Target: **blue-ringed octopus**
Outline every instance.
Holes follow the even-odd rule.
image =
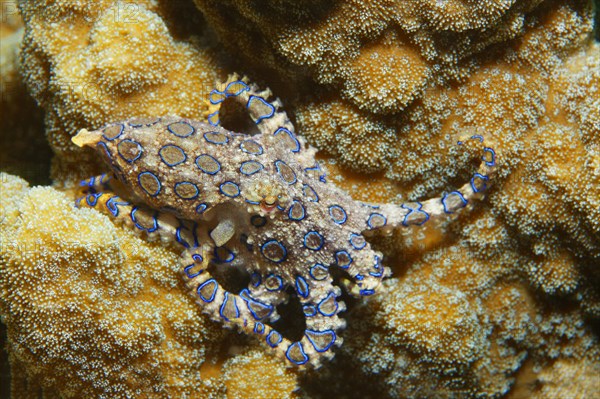
[[[388,231],[410,225],[421,225],[440,216],[454,213],[482,195],[495,169],[495,150],[484,145],[480,168],[462,188],[428,201],[398,204],[369,204],[354,200],[349,194],[326,180],[324,168],[315,160],[315,150],[296,134],[278,99],[269,103],[272,93],[235,76],[210,94],[210,105],[217,110],[208,116],[208,123],[174,116],[135,118],[105,126],[95,131],[81,130],[72,140],[77,145],[94,147],[110,168],[111,172],[81,182],[85,195],[76,202],[78,206],[95,207],[140,231],[148,238],[178,243],[182,249],[181,272],[188,288],[204,312],[217,321],[255,335],[292,365],[320,367],[322,359],[333,357],[333,348],[342,344],[340,333],[346,321],[338,315],[346,309],[340,298],[343,286],[349,295],[360,297],[374,294],[390,270],[383,265],[383,257],[365,238],[365,233],[374,230]],[[220,127],[220,118],[228,108],[237,107],[253,120],[255,134],[236,133]],[[282,309],[290,308],[290,300],[296,304],[291,321],[278,322]],[[291,334],[284,327],[288,322],[298,326],[300,333]],[[475,135],[471,139],[482,142],[484,137]],[[227,284],[234,279],[238,284]]]

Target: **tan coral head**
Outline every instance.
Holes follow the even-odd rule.
[[[85,129],[82,129],[71,139],[73,143],[80,147],[86,146],[92,146],[98,143],[101,139],[101,134],[97,131],[91,132]]]

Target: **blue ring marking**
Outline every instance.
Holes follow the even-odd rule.
[[[304,246],[309,249],[316,251],[321,250],[324,245],[324,238],[319,232],[315,231],[310,231],[304,235]],[[307,245],[307,241],[310,235],[312,237],[316,236],[319,240],[320,242],[318,246],[314,246],[310,247]]]
[[[306,168],[303,170],[308,173],[311,172],[316,171],[318,174],[319,181],[326,183],[326,174],[323,170],[318,162],[316,162],[314,167]]]
[[[318,312],[327,317],[330,317],[336,314],[339,308],[339,305],[335,298],[335,295],[331,291],[326,298],[322,299],[317,306]],[[320,307],[327,301],[331,299],[333,299],[333,300],[335,304],[335,308],[332,312],[328,313],[323,311]]]
[[[225,181],[227,182],[223,182],[219,187],[221,193],[226,196],[231,198],[235,198],[239,196],[240,195],[240,191],[239,187],[236,183],[229,181]],[[224,187],[226,186],[234,186],[237,191],[237,193],[233,194],[229,194],[224,191]]]
[[[476,139],[483,143],[484,139],[483,136],[479,135],[475,135],[471,136],[471,139]]]
[[[178,146],[172,144],[168,144],[164,146],[159,150],[159,155],[162,161],[167,165],[171,167],[177,166],[178,165],[186,161],[187,160],[187,156],[183,149]],[[179,151],[183,155],[183,159],[181,161],[177,162],[171,164],[171,163],[167,162],[162,154],[162,151],[168,147],[172,147]]]
[[[367,224],[369,228],[377,228],[385,226],[387,223],[387,218],[383,215],[379,213],[371,213],[367,221]],[[373,221],[371,220],[375,217],[379,217],[383,219],[383,224],[379,226],[373,226]]]
[[[257,201],[253,201],[246,199],[245,201],[248,203],[255,205],[259,205],[261,203]]]
[[[289,346],[286,352],[286,358],[291,362],[297,365],[302,365],[308,362],[309,358],[306,354],[301,343],[299,342],[295,342]],[[298,361],[292,359],[289,354],[290,352],[294,347],[298,348],[303,357],[303,359]]]
[[[289,209],[288,214],[288,218],[291,220],[296,221],[300,221],[304,219],[306,215],[305,209],[301,202],[297,200],[293,200],[292,204]],[[296,217],[293,216],[293,211],[298,209],[297,208],[295,209],[296,206],[300,207],[301,211],[301,215]]]
[[[403,227],[404,226],[409,226],[411,223],[408,223],[408,217],[414,213],[422,213],[427,217],[422,222],[418,223],[412,223],[421,226],[429,220],[430,216],[427,212],[421,210],[422,206],[421,202],[417,202],[418,208],[416,209],[406,206],[406,204],[401,204],[401,208],[406,209],[410,211],[404,218],[402,222]]]
[[[281,334],[274,330],[273,330],[267,335],[266,340],[267,344],[273,348],[277,347],[282,341],[282,337]],[[272,342],[272,337],[275,336],[275,342]]]
[[[308,200],[311,202],[319,202],[319,197],[315,190],[307,184],[304,184],[303,187],[303,194],[309,198]],[[307,190],[309,190],[308,193],[307,195]]]
[[[181,228],[186,229],[183,225],[181,225],[176,228],[175,236],[178,243],[186,248],[190,248],[190,244],[185,241],[181,235],[181,230],[183,229]]]
[[[119,215],[119,211],[118,206],[121,205],[125,205],[125,206],[129,205],[129,202],[121,201],[117,201],[121,199],[117,196],[113,196],[106,202],[106,206],[108,210],[112,213],[115,218]]]
[[[99,197],[102,196],[102,193],[91,193],[86,196],[86,201],[88,205],[92,207],[96,205]]]
[[[138,175],[138,183],[144,192],[153,197],[155,197],[160,193],[162,186],[161,182],[160,181],[157,176],[150,172],[146,171],[139,174]],[[157,183],[157,190],[153,193],[148,192],[141,183],[141,176],[145,175],[143,176],[148,175],[152,177]]]
[[[117,151],[119,155],[120,155],[122,159],[129,163],[133,163],[141,157],[143,152],[143,148],[140,143],[130,139],[123,139],[122,141],[117,144]],[[120,146],[124,143],[131,143],[137,146],[138,148],[138,152],[136,156],[132,159],[127,158],[122,154]]]
[[[358,281],[363,281],[365,277],[361,274],[358,274],[354,276],[354,279]]]
[[[297,182],[297,178],[296,174],[290,166],[285,163],[286,162],[280,160],[276,160],[274,163],[276,167],[276,169],[279,175],[284,182],[290,185],[292,185],[296,183]],[[282,164],[289,168],[293,175],[294,176],[293,181],[288,181],[283,175],[280,169],[280,168],[281,163]]]
[[[153,221],[153,225],[151,228],[147,228],[139,224],[137,220],[135,215],[139,209],[136,205],[131,211],[130,216],[134,224],[138,229],[147,231],[149,233],[155,232],[158,228],[158,222],[156,217],[156,213],[152,215]]]
[[[310,304],[307,304],[303,306],[303,312],[306,317],[312,317],[316,315],[317,313],[317,311],[314,305]]]
[[[335,258],[336,264],[343,269],[348,269],[348,268],[353,262],[353,260],[350,254],[345,250],[342,250],[335,252],[334,256]],[[347,256],[347,263],[341,264],[340,263],[340,259],[343,255]]]
[[[335,342],[337,337],[333,330],[329,330],[319,331],[307,329],[305,333],[306,336],[313,346],[317,352],[325,352],[330,349]],[[319,336],[323,336],[327,335],[331,337],[329,344],[324,347],[318,347],[316,343],[310,335]]]
[[[104,128],[102,131],[103,131],[102,137],[106,140],[108,141],[112,141],[120,137],[124,131],[124,124],[116,124]],[[120,132],[119,130],[118,134],[111,138],[110,138],[105,135],[105,131],[109,128],[113,127],[115,126],[119,126],[120,128]]]
[[[218,286],[218,285],[217,281],[213,278],[211,278],[198,286],[197,290],[196,290],[198,295],[203,301],[207,303],[211,303],[215,298],[217,292]],[[201,292],[206,286],[210,285],[211,283],[213,286],[211,295],[207,298],[204,297]]]
[[[104,152],[107,157],[111,162],[113,160],[112,156],[108,147],[104,142],[101,141],[96,144],[96,147],[102,147],[104,150]]]
[[[296,153],[300,151],[301,147],[300,143],[293,133],[291,131],[284,127],[280,127],[274,132],[273,136],[276,136],[280,134],[285,134],[295,143],[296,147],[295,149],[291,149],[291,152]]]
[[[187,277],[191,279],[199,275],[203,272],[204,272],[204,269],[201,269],[197,272],[193,274],[190,274],[190,269],[197,265],[195,263],[189,265],[184,268],[184,271]]]
[[[344,224],[347,220],[347,215],[346,211],[340,206],[338,205],[333,205],[329,207],[329,214],[334,222],[337,224]],[[341,212],[342,213],[342,217],[341,218],[335,217],[333,211],[337,210]]]
[[[463,208],[467,205],[468,201],[464,198],[463,194],[458,191],[455,191],[448,193],[443,196],[441,201],[442,201],[444,212],[450,214],[455,212],[449,212],[447,202],[450,195],[457,195],[461,200],[463,204],[462,206]]]
[[[484,154],[482,157],[482,159],[488,167],[491,167],[495,165],[496,154],[494,150],[492,148],[488,147],[484,147]],[[487,153],[491,154],[491,160],[489,161],[487,161],[485,157],[485,153]]]
[[[210,132],[206,132],[203,136],[206,141],[213,144],[222,145],[226,144],[229,142],[229,138],[226,134],[219,132],[211,131]],[[221,137],[224,139],[217,140],[213,138],[213,136]]]
[[[191,200],[197,198],[199,194],[199,190],[197,186],[193,183],[185,181],[181,182],[177,182],[174,186],[174,191],[177,196],[182,199],[187,200]],[[189,197],[185,197],[181,196],[178,192],[178,188],[189,187],[192,186],[195,190],[195,194]]]
[[[253,140],[248,139],[242,142],[241,142],[239,147],[243,152],[254,155],[262,155],[264,152],[263,148],[260,144]],[[258,151],[252,151],[246,148],[244,144],[247,144],[245,143],[250,143],[254,144],[258,147]]]
[[[195,209],[196,213],[201,214],[205,212],[208,207],[209,206],[205,203],[200,203]]]
[[[259,172],[264,169],[264,167],[260,162],[252,160],[250,160],[242,163],[239,169],[240,173],[241,173],[245,175],[250,176],[254,174]],[[256,167],[256,168],[249,171],[244,171],[244,169],[248,164],[248,167]]]
[[[374,256],[375,260],[375,265],[372,267],[378,272],[369,272],[370,275],[377,278],[383,277],[384,271],[384,269],[381,264],[381,258],[378,256],[376,255]]]
[[[258,124],[264,119],[266,119],[270,118],[274,115],[275,111],[275,107],[271,104],[262,98],[262,97],[254,95],[251,95],[248,100],[247,103],[246,108],[249,109],[252,107],[251,102],[256,100],[257,101],[261,102],[268,107],[269,107],[270,111],[270,112],[260,116],[256,119],[255,123]]]
[[[264,324],[260,322],[256,322],[254,326],[254,333],[262,335],[263,333],[264,335],[265,328]]]
[[[180,138],[186,138],[190,136],[195,133],[196,129],[190,124],[188,122],[182,121],[177,121],[179,122],[174,122],[170,124],[167,126],[167,130],[174,135]],[[177,133],[173,130],[172,126],[177,124],[186,125],[192,130],[189,133],[181,135]]]
[[[354,249],[358,250],[362,249],[367,245],[366,241],[362,235],[355,233],[351,233],[350,235],[349,242],[352,246]],[[357,239],[360,242],[356,243]]]
[[[220,121],[218,117],[219,111],[216,111],[208,115],[207,119],[209,124],[212,126],[216,127],[219,125]]]
[[[286,260],[287,256],[287,250],[284,245],[279,242],[280,241],[275,240],[271,239],[273,240],[269,240],[262,244],[261,249],[261,253],[266,259],[271,261],[275,263],[280,263]],[[264,252],[270,249],[266,247],[268,246],[270,247],[274,245],[282,251],[282,252],[281,256],[275,257],[270,257]]]
[[[283,279],[279,276],[271,274],[265,278],[265,288],[269,291],[273,292],[281,290],[283,287]],[[270,279],[274,279],[278,281],[278,287],[274,288],[270,288],[268,285],[267,280],[272,280]]]
[[[228,83],[224,91],[224,94],[228,97],[239,96],[242,92],[247,91],[251,90],[250,89],[246,83],[242,81],[238,80],[239,81],[235,81]],[[244,86],[236,92],[232,93],[227,92],[233,84],[234,85],[235,84],[239,85]]]
[[[220,104],[222,102],[227,98],[227,95],[223,92],[216,89],[213,89],[209,94],[209,102],[214,105]],[[213,95],[215,98],[217,99],[213,99]]]
[[[251,278],[251,285],[254,287],[258,287],[261,283],[261,275],[255,272],[256,273],[252,273]]]
[[[224,293],[224,299],[219,310],[219,314],[224,320],[229,321],[230,321],[230,319],[226,317],[223,313],[226,307],[229,300],[230,300],[228,291]],[[238,318],[240,315],[235,296],[232,296],[231,300],[233,301],[233,306],[235,310],[235,317],[233,318]]]
[[[362,296],[369,296],[374,294],[376,292],[372,289],[362,289],[364,290],[360,290],[359,293]]]
[[[296,291],[302,298],[306,298],[308,297],[310,293],[310,289],[308,283],[305,278],[301,276],[297,276],[295,281]]]
[[[235,258],[236,257],[234,252],[228,248],[223,246],[221,247],[215,247],[213,251],[214,255],[214,258],[215,262],[220,263],[231,263]],[[223,253],[218,253],[221,251],[226,251]],[[224,257],[220,255],[225,255]]]
[[[489,178],[479,173],[475,173],[473,177],[471,178],[470,183],[473,191],[476,193],[484,191],[488,188],[486,182],[489,181]],[[483,187],[479,190],[475,185],[475,178],[480,178],[483,182]]]
[[[239,295],[245,302],[246,300],[248,310],[250,311],[252,315],[256,320],[260,320],[266,318],[270,316],[274,310],[274,306],[266,304],[257,300],[251,296],[248,289],[243,289]],[[268,313],[263,316],[259,316],[255,311],[251,305],[260,307],[263,309],[267,309]]]
[[[328,268],[324,265],[320,263],[315,263],[309,270],[309,275],[315,280],[320,281],[326,279],[329,273],[329,272]],[[317,277],[314,273],[319,271],[324,272],[324,275],[321,277]]]
[[[81,180],[79,184],[81,186],[86,186],[93,187],[94,185],[95,177],[91,177],[90,179],[85,180]]]
[[[197,157],[196,156],[195,162],[196,166],[205,173],[209,174],[210,175],[214,175],[220,171],[221,169],[221,165],[219,161],[212,156],[208,154],[202,154]],[[213,161],[214,161],[217,166],[217,170],[214,171],[203,168],[198,162],[198,161],[200,157],[208,157]]]
[[[199,254],[194,254],[191,256],[195,263],[202,263],[203,261],[203,257]]]
[[[262,227],[266,225],[267,223],[267,219],[259,215],[253,215],[251,218],[251,224],[255,227]]]

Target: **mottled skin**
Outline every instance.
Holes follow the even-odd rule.
[[[318,367],[322,357],[332,357],[332,347],[343,342],[337,333],[346,323],[337,315],[346,308],[338,299],[341,289],[333,284],[330,268],[344,269],[349,293],[356,296],[374,294],[386,272],[381,263],[382,255],[373,250],[362,234],[367,230],[423,223],[432,217],[458,210],[483,190],[494,166],[494,151],[487,147],[481,170],[460,190],[423,203],[373,206],[353,200],[347,193],[326,181],[324,173],[315,160],[315,151],[295,136],[285,113],[278,111],[279,103],[268,104],[269,91],[261,92],[234,77],[227,85],[211,93],[211,102],[217,111],[209,116],[209,124],[176,117],[138,118],[110,125],[93,132],[83,130],[72,140],[78,145],[96,146],[120,183],[114,185],[124,187],[129,201],[99,191],[106,188],[107,178],[93,178],[83,183],[87,195],[80,205],[95,206],[101,205],[114,216],[147,233],[148,237],[177,241],[186,248],[182,256],[182,268],[188,287],[206,313],[216,320],[262,336],[266,343],[295,365],[311,364]],[[299,299],[304,317],[302,338],[290,338],[274,328],[272,323],[278,319],[277,306],[288,301],[291,292]],[[252,136],[228,131],[218,126],[219,110],[223,111],[227,103],[237,103],[245,107],[261,132]],[[246,278],[246,288],[234,289],[224,286],[226,270],[239,269]]]

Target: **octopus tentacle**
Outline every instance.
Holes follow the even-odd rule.
[[[313,156],[316,151],[311,148],[306,148],[305,140],[295,135],[293,126],[286,114],[282,109],[282,103],[278,98],[272,99],[273,95],[269,89],[260,90],[257,85],[249,83],[249,80],[245,77],[240,78],[237,74],[232,74],[226,82],[219,85],[211,91],[209,98],[209,110],[208,120],[211,125],[218,126],[221,122],[219,116],[223,106],[226,106],[226,101],[233,101],[244,107],[262,134],[273,141],[281,144],[294,153],[299,153],[304,147],[310,154],[304,154],[304,158]]]
[[[143,206],[137,206],[110,192],[90,192],[75,201],[75,206],[79,208],[94,208],[122,223],[130,227],[134,227],[136,232],[145,233],[149,240],[161,240],[165,242],[170,242],[174,241],[187,248],[194,245],[198,245],[199,233],[195,224],[181,220],[169,213],[156,211],[151,208]],[[93,179],[89,179],[85,181],[90,181]]]
[[[421,225],[431,220],[436,220],[445,215],[450,215],[466,207],[472,200],[479,199],[483,196],[488,186],[490,179],[494,176],[496,168],[496,153],[492,147],[484,146],[483,150],[482,161],[478,169],[467,183],[457,190],[445,194],[441,197],[434,198],[421,202],[409,202],[398,205],[394,204],[386,204],[375,206],[365,204],[366,214],[365,218],[366,230],[370,230]],[[484,143],[484,138],[480,135],[474,135],[468,139]],[[457,145],[462,145],[464,141],[459,141]]]
[[[252,330],[255,324],[265,320],[271,318],[276,311],[274,305],[265,302],[263,298],[260,300],[255,297],[250,289],[244,289],[238,294],[232,292],[223,287],[208,268],[212,256],[214,244],[209,241],[202,246],[190,248],[184,251],[181,258],[182,270],[186,280],[186,284],[188,288],[196,298],[197,302],[202,306],[203,312],[211,316],[214,320],[237,326],[244,330]]]
[[[381,283],[383,278],[391,275],[391,270],[383,266],[381,262],[383,256],[381,253],[365,248],[360,259],[350,264],[346,271],[352,277],[352,281],[346,280],[342,280],[349,294],[356,297],[373,295]]]
[[[110,181],[112,180],[113,176],[110,174],[103,173],[103,174],[96,176],[91,177],[87,179],[80,181],[79,185],[80,189],[84,194],[91,193],[95,193],[105,191],[109,188]]]

